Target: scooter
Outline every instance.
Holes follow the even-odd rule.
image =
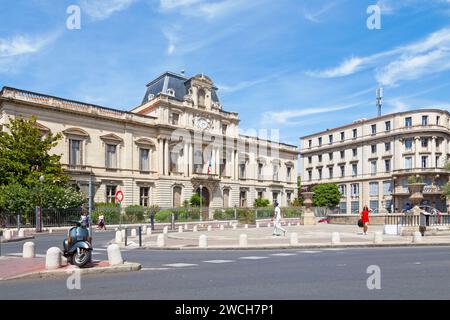
[[[91,237],[89,236],[89,232],[85,223],[83,222],[73,221],[77,225],[71,228],[68,232],[68,238],[63,241],[63,245],[64,249],[63,254],[68,260],[70,263],[79,267],[83,267],[91,261],[93,248],[91,243],[92,241]]]

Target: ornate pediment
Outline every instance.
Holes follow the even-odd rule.
[[[136,140],[135,139],[135,143],[138,145],[150,147],[154,147],[156,145],[153,141],[153,140],[146,138],[140,138]]]
[[[73,136],[83,137],[85,138],[89,137],[89,134],[84,130],[80,128],[69,128],[65,130],[64,129],[63,134]]]
[[[108,134],[100,136],[101,139],[105,141],[119,143],[123,142],[123,139],[117,135],[112,133],[110,134]]]

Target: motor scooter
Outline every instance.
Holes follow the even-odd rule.
[[[77,225],[73,227],[68,231],[68,238],[63,241],[63,255],[67,258],[70,263],[79,267],[83,267],[87,265],[91,261],[93,248],[92,245],[92,240],[90,236],[87,228],[86,223],[77,221],[71,221]]]

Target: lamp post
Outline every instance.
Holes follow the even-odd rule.
[[[42,174],[39,178],[40,184],[39,197],[40,205],[36,213],[36,232],[42,232],[42,218],[43,194],[43,185],[45,181],[45,178]]]
[[[199,186],[200,190],[200,221],[202,221],[202,200],[203,194],[202,189],[203,191],[203,185],[201,185]]]

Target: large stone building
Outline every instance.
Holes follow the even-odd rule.
[[[251,207],[256,197],[263,197],[272,201],[276,198],[285,207],[296,197],[298,147],[264,139],[239,134],[239,119],[237,113],[224,111],[217,95],[217,89],[209,78],[203,75],[187,78],[183,75],[166,72],[149,83],[142,104],[129,112],[117,110],[27,91],[4,87],[0,95],[0,124],[5,124],[10,117],[37,115],[39,126],[43,133],[49,130],[63,133],[64,138],[52,152],[62,155],[62,163],[71,177],[73,184],[86,192],[89,179],[93,179],[95,187],[95,202],[113,202],[115,193],[121,189],[125,196],[124,205],[137,204],[148,206],[154,204],[164,207],[178,207],[202,187],[204,206],[212,208],[240,206]]]
[[[340,206],[340,213],[358,213],[364,204],[380,212],[398,212],[405,208],[409,202],[408,177],[413,176],[421,176],[426,184],[422,204],[435,206],[442,211],[446,211],[446,201],[440,188],[449,180],[449,172],[444,169],[444,165],[450,153],[450,113],[444,110],[424,109],[385,115],[371,119],[363,119],[350,124],[302,137],[301,142],[301,155],[302,185],[308,187],[323,183],[338,183],[342,195]]]

